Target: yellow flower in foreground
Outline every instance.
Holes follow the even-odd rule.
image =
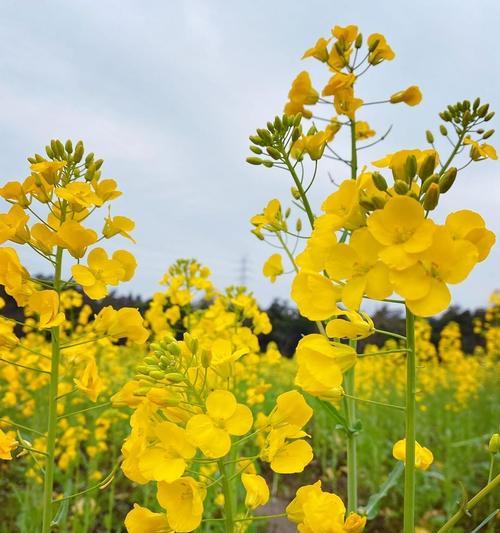
[[[313,272],[301,271],[296,276],[292,284],[291,296],[297,305],[299,310],[302,315],[311,320],[324,320],[338,313],[337,301],[340,299],[341,290],[328,279],[322,275]]]
[[[127,515],[124,522],[128,533],[166,533],[174,531],[170,527],[165,513],[155,513],[144,507],[134,504],[134,507]]]
[[[496,237],[494,233],[486,228],[484,220],[478,213],[468,210],[461,210],[450,214],[446,217],[445,225],[454,240],[463,239],[472,243],[476,248],[478,252],[478,263],[487,258],[492,247],[495,243]]]
[[[7,293],[15,299],[18,306],[25,306],[32,291],[29,282],[29,272],[22,266],[17,253],[14,248],[4,247],[0,249],[0,284],[4,286]]]
[[[277,473],[286,474],[298,473],[303,471],[306,465],[310,463],[313,458],[313,454],[311,446],[306,441],[301,438],[307,436],[304,432],[291,425],[287,425],[277,429],[272,429],[269,433],[260,454],[260,458],[264,461],[269,462],[272,470]]]
[[[355,132],[357,140],[364,140],[372,137],[376,135],[376,133],[370,126],[367,122],[363,121],[356,121],[355,126]]]
[[[398,92],[394,94],[390,97],[390,102],[394,104],[398,103],[403,102],[410,106],[414,106],[419,104],[422,99],[422,94],[418,86],[411,86],[406,89]]]
[[[367,44],[372,51],[370,52],[368,60],[370,64],[374,65],[378,64],[384,60],[390,60],[394,59],[395,55],[392,49],[387,43],[386,39],[383,35],[378,33],[374,33],[369,36],[367,40]]]
[[[9,432],[5,433],[1,428],[0,431],[0,459],[5,460],[11,460],[12,456],[11,452],[17,447],[17,442],[13,436],[13,432]]]
[[[264,505],[269,501],[270,494],[269,489],[265,480],[262,476],[248,473],[243,473],[241,476],[242,483],[246,491],[245,501],[245,505],[247,508],[252,510]]]
[[[114,340],[118,340],[122,338],[126,338],[139,344],[143,344],[149,336],[149,331],[144,326],[144,321],[138,310],[133,308],[122,308],[118,310],[114,310],[111,306],[105,306],[96,317],[94,323],[94,330],[100,335],[107,336]]]
[[[298,369],[295,380],[295,384],[311,394],[326,399],[338,399],[343,393],[342,389],[343,373],[356,363],[356,352],[353,347],[345,344],[328,341],[322,334],[311,334],[302,338],[297,347],[296,354]]]
[[[30,217],[26,213],[23,208],[18,205],[13,205],[8,212],[4,214],[0,214],[0,244],[8,240],[11,240],[20,244],[22,244],[30,240],[30,236],[29,231],[26,224]]]
[[[85,254],[87,247],[93,244],[97,241],[97,233],[93,230],[84,228],[80,223],[73,220],[69,220],[62,223],[55,235],[57,245],[67,249],[71,255],[77,259],[82,258]]]
[[[332,35],[347,49],[354,43],[358,34],[358,25],[350,25],[343,27],[336,25],[331,31]]]
[[[331,96],[336,94],[340,90],[352,87],[356,79],[355,75],[351,73],[347,74],[339,72],[330,78],[327,84],[324,88],[322,92],[322,96]]]
[[[256,228],[260,230],[264,228],[269,229],[280,229],[283,225],[281,221],[281,207],[280,203],[278,199],[271,199],[261,213],[252,217],[250,221]]]
[[[365,222],[365,216],[364,212],[359,205],[359,194],[358,185],[355,180],[344,180],[337,190],[326,198],[321,207],[324,212],[331,215],[337,219],[337,229],[344,228],[351,230],[364,226]]]
[[[135,228],[135,222],[127,217],[123,216],[116,216],[112,217],[106,217],[104,227],[102,231],[103,236],[108,239],[114,236],[119,234],[135,243],[136,241],[131,237],[130,232]]]
[[[330,338],[349,339],[363,339],[373,334],[375,330],[373,321],[365,312],[345,311],[339,316],[345,316],[345,318],[337,318],[329,321],[326,327],[326,333]]]
[[[268,259],[263,266],[263,275],[270,279],[271,283],[273,283],[277,280],[275,279],[284,272],[282,258],[280,254],[272,254]]]
[[[302,532],[360,533],[363,530],[366,523],[366,518],[360,516],[355,513],[351,513],[345,521],[346,507],[340,498],[335,494],[321,491],[321,481],[318,481],[314,484],[301,487],[297,490],[296,496],[286,508],[287,519],[298,525],[298,530]]]
[[[139,469],[142,475],[149,480],[172,482],[179,478],[183,475],[187,465],[187,461],[193,458],[196,452],[196,448],[190,443],[186,430],[171,422],[164,421],[155,425],[153,429],[156,439],[153,445],[147,448],[140,454],[139,461]]]
[[[372,236],[385,247],[379,254],[380,259],[392,269],[401,270],[409,267],[417,262],[417,254],[423,252],[430,247],[433,241],[433,235],[436,227],[433,221],[425,218],[425,210],[417,200],[407,196],[398,196],[390,199],[386,204],[383,209],[375,211],[367,220],[367,226]]]
[[[74,383],[79,390],[85,393],[92,402],[96,402],[97,398],[104,388],[103,382],[99,375],[95,359],[91,356],[80,378],[74,378]]]
[[[302,428],[309,421],[313,414],[313,410],[307,403],[302,395],[297,390],[293,390],[280,394],[276,400],[276,407],[269,416],[268,421],[272,427],[277,428],[287,425],[295,426],[298,429]]]
[[[219,458],[224,456],[229,452],[231,445],[231,435],[240,436],[248,432],[252,425],[253,421],[252,413],[246,405],[238,404],[235,397],[231,392],[223,390],[216,390],[209,394],[206,401],[206,407],[207,413],[195,415],[189,420],[186,426],[186,430],[190,439],[202,452],[206,456],[210,458]]]
[[[335,249],[337,243],[337,239],[335,231],[338,230],[338,218],[334,215],[323,215],[316,218],[314,222],[314,228],[303,252],[296,257],[296,263],[301,269],[313,271],[319,273],[326,269],[326,262]]]
[[[58,197],[67,201],[72,211],[79,212],[85,209],[94,207],[95,206],[101,206],[102,202],[92,189],[89,183],[74,182],[68,184],[63,187],[55,189],[55,192]]]
[[[39,314],[39,328],[50,328],[60,325],[65,319],[64,313],[59,311],[60,307],[59,302],[59,297],[56,291],[52,290],[44,290],[33,292],[29,298],[28,306],[30,311]]]
[[[132,277],[137,263],[133,255],[127,251],[119,250],[114,253],[111,259],[109,259],[106,251],[102,248],[95,248],[89,253],[87,261],[87,266],[81,265],[74,265],[72,268],[72,274],[75,281],[81,285],[85,293],[91,298],[95,300],[103,298],[108,294],[107,285],[117,285],[121,281],[127,281]]]
[[[314,46],[306,51],[302,57],[302,59],[310,57],[313,57],[318,60],[322,62],[327,62],[329,54],[327,48],[330,41],[323,38],[319,38]]]
[[[30,166],[32,173],[40,175],[46,182],[53,185],[57,182],[60,176],[59,171],[67,165],[66,161],[42,161],[44,162],[35,163]]]
[[[423,447],[417,442],[415,442],[415,467],[422,470],[427,470],[432,463],[434,459],[432,452],[427,448]],[[393,447],[393,454],[394,458],[400,461],[406,461],[406,439],[403,439],[396,442]]]
[[[206,494],[206,489],[192,477],[183,477],[171,483],[163,482],[158,482],[158,489],[157,498],[159,503],[167,512],[168,522],[174,531],[180,533],[188,533],[198,528],[201,522],[203,511],[203,504]]]

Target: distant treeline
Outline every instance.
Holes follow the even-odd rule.
[[[272,332],[266,335],[260,335],[259,340],[263,350],[271,340],[277,344],[282,354],[289,357],[293,355],[296,346],[302,336],[317,332],[315,324],[300,315],[295,307],[285,300],[275,299],[265,311],[268,313],[272,326]],[[451,321],[457,322],[461,330],[463,350],[467,353],[472,353],[475,347],[484,343],[482,337],[474,333],[474,320],[478,318],[484,318],[485,309],[464,310],[457,306],[451,306],[448,311],[438,318],[429,319],[432,329],[431,341],[437,345],[443,327]],[[148,308],[150,300],[145,300],[139,295],[117,295],[113,291],[105,298],[96,302],[83,295],[83,301],[91,307],[94,313],[98,313],[103,307],[111,305],[116,309],[123,307],[136,307],[143,313]],[[383,305],[372,316],[377,329],[388,330],[397,333],[404,334],[405,324],[403,313]],[[13,298],[6,294],[3,286],[0,286],[0,296],[5,302],[5,306],[0,311],[1,315],[22,322],[24,318],[23,310],[17,306]],[[385,339],[381,334],[375,334],[366,341],[359,341],[360,350],[367,342],[381,346]],[[16,333],[22,337],[21,327],[16,327]],[[207,303],[201,302],[199,307],[205,307]]]

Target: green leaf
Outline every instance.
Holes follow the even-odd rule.
[[[308,395],[310,399],[312,399],[314,403],[322,408],[346,433],[351,433],[352,431],[347,422],[345,418],[335,406],[328,402]]]
[[[397,483],[404,470],[404,464],[398,461],[397,463],[380,489],[376,494],[371,495],[364,509],[364,512],[369,520],[373,519],[378,513],[380,504],[383,498],[386,496],[390,489],[394,487]]]

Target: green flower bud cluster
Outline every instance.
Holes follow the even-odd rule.
[[[48,159],[54,161],[66,161],[74,178],[84,177],[86,181],[100,180],[101,174],[101,168],[104,162],[103,159],[95,159],[94,153],[88,153],[84,160],[85,150],[82,140],[77,141],[75,145],[69,139],[64,143],[58,139],[52,139],[45,149]],[[47,161],[47,158],[39,154],[36,154],[27,158],[31,164],[39,163]]]
[[[151,352],[143,358],[143,364],[136,366],[137,379],[144,380],[151,382],[156,382],[160,381],[166,384],[171,383],[178,383],[185,380],[180,357],[181,353],[181,348],[178,342],[174,337],[167,335],[159,342],[151,343],[150,348]]]
[[[301,112],[291,117],[285,114],[280,117],[276,116],[274,120],[267,123],[266,128],[258,128],[255,134],[249,137],[251,143],[250,150],[256,156],[250,156],[246,160],[249,164],[256,165],[262,165],[269,168],[274,166],[275,162],[283,160],[283,150],[286,150],[288,143],[296,141],[302,134],[301,120],[302,118]]]
[[[451,123],[458,133],[469,130],[481,123],[490,121],[494,117],[495,113],[489,110],[489,103],[481,104],[480,98],[476,98],[472,104],[468,99],[453,105],[448,105],[446,109],[438,114],[444,122]],[[444,135],[443,130],[440,132]]]

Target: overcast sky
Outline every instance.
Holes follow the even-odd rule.
[[[364,35],[381,31],[396,52],[396,59],[368,73],[360,84],[361,96],[367,101],[385,98],[397,90],[417,83],[425,96],[421,106],[372,106],[358,113],[380,133],[393,123],[392,133],[384,143],[363,152],[361,163],[368,163],[396,149],[426,147],[424,133],[426,128],[437,130],[437,113],[449,103],[479,95],[495,109],[499,108],[500,82],[498,28],[500,1],[484,0],[475,4],[461,0],[403,2],[399,1],[263,0],[248,2],[223,0],[106,1],[88,0],[23,2],[0,0],[2,45],[0,49],[0,136],[2,151],[0,170],[2,181],[24,178],[28,172],[25,156],[42,150],[51,138],[83,139],[87,147],[105,160],[104,176],[117,178],[124,196],[114,203],[113,213],[129,216],[137,222],[134,251],[140,263],[135,279],[120,289],[149,296],[169,264],[177,257],[195,257],[211,267],[218,287],[240,282],[243,259],[246,263],[246,282],[264,306],[274,297],[288,297],[290,277],[271,285],[261,274],[262,263],[274,250],[252,237],[248,220],[274,196],[289,201],[290,180],[284,172],[247,166],[248,135],[282,110],[292,79],[303,69],[311,70],[318,87],[326,81],[325,73],[311,61],[300,61],[303,52],[334,25],[358,24]],[[441,205],[438,217],[458,208],[480,210],[490,228],[500,234],[500,162],[485,162],[469,166]],[[490,292],[499,286],[500,251],[497,245],[487,262],[480,264],[464,284],[454,290],[454,301],[464,306],[483,306]],[[346,170],[325,160],[321,165],[313,198],[316,204],[333,189],[327,172],[341,181]],[[32,259],[31,271],[43,266]],[[338,150],[348,148],[340,138]]]

